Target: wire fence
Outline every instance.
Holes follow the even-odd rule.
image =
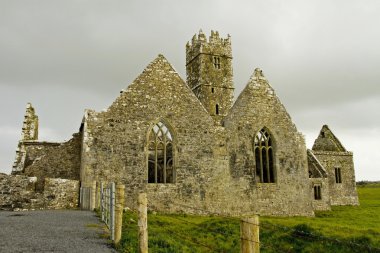
[[[366,252],[375,253],[380,252],[380,248],[374,247],[368,244],[342,239],[324,236],[316,232],[312,232],[309,226],[302,224],[291,227],[275,224],[265,221],[258,224],[249,222],[245,220],[229,216],[222,213],[217,213],[195,207],[181,203],[172,203],[171,205],[179,207],[191,209],[197,212],[201,212],[217,219],[222,220],[229,224],[234,224],[230,227],[225,227],[213,226],[206,222],[198,222],[191,219],[191,216],[183,215],[154,215],[164,217],[163,221],[150,221],[153,216],[151,214],[148,219],[149,241],[150,247],[154,245],[162,249],[158,252],[176,252],[174,248],[174,244],[178,245],[178,241],[182,241],[188,247],[192,247],[197,249],[196,251],[192,250],[182,252],[239,252],[241,241],[249,241],[253,243],[259,243],[261,252],[304,252],[302,247],[318,247],[317,245],[311,246],[307,244],[323,244],[332,250],[326,252],[358,252],[362,253]],[[243,222],[249,223],[260,228],[260,241],[256,241],[251,238],[242,237],[237,224]],[[137,226],[137,222],[131,222],[127,225],[127,229],[137,229],[132,224]],[[288,241],[285,248],[282,242],[283,240]],[[189,228],[194,230],[196,234],[189,232]],[[306,252],[319,252],[310,250]],[[181,227],[187,227],[187,229],[181,229]],[[276,233],[277,238],[272,236]],[[225,247],[226,244],[232,247]],[[219,240],[221,243],[215,242]],[[336,251],[331,249],[338,249]]]
[[[109,228],[111,236],[111,240],[115,240],[115,183],[111,182],[106,186],[104,187],[102,182],[100,185],[100,209],[102,220],[107,226]]]

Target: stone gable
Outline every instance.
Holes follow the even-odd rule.
[[[157,186],[147,184],[148,173],[147,168],[147,137],[154,124],[160,121],[166,125],[173,136],[176,176],[175,183],[162,186],[173,195],[180,194],[199,194],[200,188],[199,183],[203,181],[201,172],[212,169],[208,166],[213,163],[213,148],[215,141],[213,120],[196,97],[163,56],[159,55],[143,72],[116,100],[107,111],[98,113],[89,111],[85,121],[84,132],[84,147],[85,151],[82,158],[84,172],[82,181],[89,184],[94,180],[114,181],[121,182],[131,186],[127,191],[128,198],[134,198],[136,192],[152,188],[153,193]],[[185,184],[187,187],[177,187]]]
[[[327,125],[324,125],[313,145],[313,153],[317,158],[326,170],[328,175],[329,194],[331,203],[331,205],[358,205],[359,203],[356,187],[354,165],[352,152],[347,151],[336,136],[334,134]]]
[[[260,69],[256,69],[245,88],[240,95],[231,109],[224,121],[224,125],[228,133],[229,138],[227,143],[230,156],[230,169],[231,173],[235,178],[246,177],[252,182],[252,193],[256,200],[256,205],[260,213],[273,215],[286,213],[294,215],[309,215],[313,213],[310,201],[311,190],[309,185],[305,143],[302,134],[298,132],[289,115],[264,76]],[[261,183],[256,171],[256,160],[253,148],[255,135],[262,129],[264,129],[271,135],[273,142],[274,171],[275,183]]]
[[[317,139],[316,139],[312,148],[312,150],[317,151],[330,151],[345,152],[346,150],[339,140],[333,133],[327,125],[323,125],[322,129],[321,130]]]

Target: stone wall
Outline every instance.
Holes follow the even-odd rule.
[[[47,209],[70,209],[78,207],[79,194],[79,190],[80,184],[78,180],[73,180],[57,178],[45,178],[45,185],[43,194],[46,201],[46,205],[45,205]]]
[[[35,192],[35,185],[38,179],[34,177],[29,177],[21,175],[16,175],[12,176],[4,174],[0,174],[0,210],[12,210],[35,209],[40,209],[43,205],[43,199],[42,194]]]
[[[24,142],[31,141],[36,141],[38,138],[38,117],[35,113],[35,110],[31,104],[32,103],[28,103],[26,108],[26,112],[24,118],[23,125],[21,133],[21,139],[18,144],[17,150],[16,151],[16,155],[12,170],[12,174],[15,174],[22,173],[25,166],[25,161],[26,155],[25,148],[23,144]]]
[[[60,143],[55,142],[35,141],[20,141],[22,148],[23,146],[24,154],[24,162],[23,167],[19,174],[24,174],[25,172],[25,168],[29,167],[29,166],[33,165],[34,162],[38,162],[41,158],[53,152],[56,148],[62,144]]]
[[[311,196],[312,203],[314,211],[315,210],[322,211],[326,211],[331,210],[330,199],[330,195],[328,178],[310,178]],[[321,194],[321,199],[315,199],[314,192],[314,186],[320,186]]]
[[[58,143],[34,142],[25,142],[26,156],[24,174],[28,176],[35,176],[39,178],[37,188],[41,190],[44,184],[44,177],[55,178],[63,178],[67,179],[78,180],[79,178],[81,158],[80,151],[81,153],[81,140],[82,138],[80,133],[74,134],[72,139],[64,143],[56,144]]]
[[[353,155],[351,152],[321,151],[312,151],[327,171],[328,175],[329,190],[330,196],[331,205],[358,205],[359,203],[358,196],[356,188],[355,175],[353,160]],[[335,168],[340,168],[341,174],[341,183],[336,183],[335,172]]]
[[[159,56],[143,72],[116,100],[106,111],[98,113],[93,111],[86,111],[83,134],[81,180],[84,186],[91,186],[92,181],[114,182],[126,184],[126,205],[134,209],[138,192],[144,191],[148,193],[149,204],[152,209],[171,212],[183,211],[193,213],[209,212],[233,215],[258,213],[272,215],[314,215],[310,197],[311,193],[308,177],[305,145],[303,137],[296,129],[289,116],[274,94],[272,89],[264,87],[265,93],[248,94],[248,98],[240,98],[236,103],[237,107],[227,118],[226,127],[215,126],[212,118],[188,87],[173,69],[163,56]],[[147,138],[151,129],[159,120],[168,127],[173,137],[176,175],[175,183],[160,184],[148,182]],[[262,126],[267,126],[272,132],[276,141],[276,154],[277,182],[273,184],[261,184],[256,182],[251,172],[255,165],[252,153],[252,137]],[[254,107],[251,101],[259,101]],[[253,107],[259,115],[253,115]],[[252,98],[262,97],[261,101]]]
[[[313,208],[311,202],[311,189],[309,184],[308,169],[304,136],[298,132],[290,117],[279,100],[260,69],[256,69],[245,88],[236,101],[224,121],[224,125],[229,134],[227,144],[230,157],[230,169],[232,177],[239,183],[243,179],[249,183],[246,189],[247,194],[254,203],[252,209],[263,215],[313,215]],[[261,129],[265,129],[271,136],[274,159],[274,183],[262,183],[260,179],[256,174],[256,162],[253,145],[255,136]]]
[[[78,205],[79,181],[75,180],[53,179],[49,178],[45,178],[45,191],[43,192],[36,191],[37,177],[29,177],[22,175],[12,175],[0,174],[0,210],[25,210],[48,209],[76,208]]]
[[[144,71],[116,100],[107,111],[98,113],[91,111],[87,111],[84,125],[82,165],[81,178],[85,186],[91,186],[91,180],[107,182],[113,181],[126,184],[126,205],[134,209],[137,195],[141,190],[147,192],[150,206],[158,210],[171,212],[185,210],[184,206],[190,203],[194,208],[226,213],[237,212],[235,213],[251,212],[252,200],[244,191],[248,186],[231,187],[231,180],[228,167],[229,161],[226,145],[226,133],[223,127],[214,126],[214,121],[189,88],[174,70],[163,56],[159,56]],[[147,139],[150,129],[159,121],[163,122],[168,128],[173,136],[175,173],[175,183],[160,184],[148,183]],[[236,197],[241,195],[246,199],[236,202]]]

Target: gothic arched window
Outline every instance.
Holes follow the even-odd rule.
[[[148,183],[174,183],[173,151],[173,139],[172,135],[163,122],[159,122],[154,125],[150,131],[148,138]]]
[[[274,165],[273,154],[272,139],[270,134],[263,128],[257,134],[254,139],[254,148],[256,167],[256,175],[259,179],[261,183],[274,183],[275,181]]]

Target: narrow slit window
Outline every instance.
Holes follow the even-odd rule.
[[[214,88],[211,88],[211,92],[214,93]]]
[[[341,174],[341,169],[337,167],[336,169],[335,167],[335,179],[336,183],[342,183]]]
[[[217,104],[216,103],[215,110],[216,115],[219,115],[219,105]]]
[[[174,183],[173,151],[173,139],[172,135],[167,127],[162,122],[158,122],[158,123],[154,125],[150,132],[148,140],[148,183]]]
[[[322,199],[321,192],[321,186],[319,185],[314,185],[314,199],[316,200],[320,200]]]

